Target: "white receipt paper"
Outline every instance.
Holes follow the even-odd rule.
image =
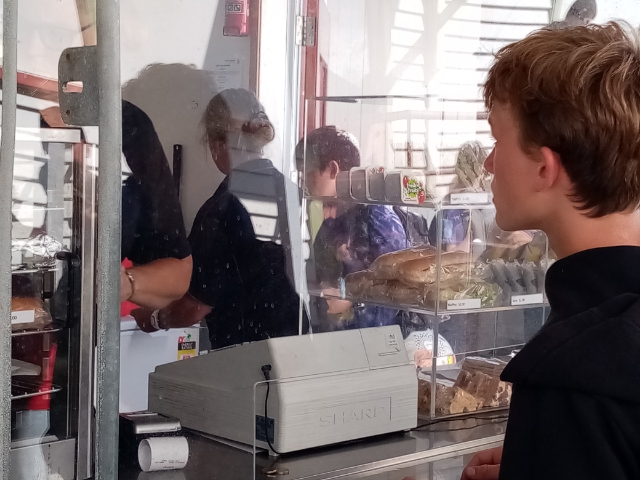
[[[179,437],[154,437],[142,440],[138,449],[138,458],[141,469],[146,472],[169,470],[177,470],[185,467],[187,463],[189,455],[189,449],[187,439],[181,436]]]

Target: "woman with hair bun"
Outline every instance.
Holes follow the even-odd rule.
[[[243,89],[226,89],[210,99],[202,120],[205,131],[205,140],[217,167],[226,177],[211,198],[205,202],[196,216],[189,238],[193,254],[193,273],[188,294],[164,310],[136,317],[142,330],[189,327],[206,317],[212,349],[279,336],[298,334],[300,300],[293,287],[284,195],[284,176],[275,168],[270,160],[262,157],[263,149],[275,136],[274,128],[260,103],[252,93]],[[255,211],[253,219],[247,208]],[[275,204],[277,213],[273,214]]]

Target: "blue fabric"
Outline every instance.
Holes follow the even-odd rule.
[[[410,247],[402,222],[390,206],[378,205],[357,205],[334,219],[326,219],[319,231],[314,247],[316,255],[316,269],[319,281],[329,284],[338,284],[338,278],[351,273],[369,268],[375,259],[381,255]],[[350,327],[359,328],[390,325],[396,323],[397,309],[367,305],[354,308],[354,322]],[[338,261],[339,248],[346,246],[347,258]]]

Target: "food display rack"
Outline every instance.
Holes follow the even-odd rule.
[[[396,323],[400,323],[410,355],[414,355],[419,382],[419,418],[426,422],[509,408],[510,386],[499,381],[500,372],[506,363],[544,323],[548,309],[544,289],[544,275],[552,261],[546,237],[540,232],[503,232],[495,225],[495,209],[490,188],[491,176],[482,166],[491,148],[472,134],[455,149],[445,146],[432,146],[428,141],[429,131],[421,133],[422,145],[413,132],[407,132],[405,145],[394,143],[391,125],[402,117],[409,126],[418,118],[429,128],[446,130],[446,126],[461,121],[486,122],[486,114],[467,112],[460,114],[433,110],[433,97],[391,96],[321,97],[306,100],[317,103],[315,110],[329,112],[340,118],[357,118],[361,159],[360,166],[338,174],[335,197],[317,196],[304,183],[310,168],[307,155],[309,140],[304,138],[304,169],[302,173],[303,210],[332,211],[320,226],[309,224],[310,213],[303,228],[311,232],[307,265],[307,289],[312,307],[312,324],[316,315],[316,331],[346,328],[359,311],[375,308],[397,311]],[[401,251],[397,261],[381,261],[396,254],[368,255],[361,242],[358,247],[349,246],[355,230],[366,231],[365,221],[376,211],[395,215],[405,231],[407,244],[390,252]],[[341,247],[347,250],[350,257],[332,277],[325,272],[338,268],[321,264]],[[410,222],[423,222],[423,235],[412,236]],[[331,301],[346,312],[329,313]],[[376,145],[362,144],[366,132]],[[337,227],[349,240],[338,240]],[[348,265],[349,261],[362,264],[359,269]],[[318,237],[322,237],[323,245],[318,246]]]

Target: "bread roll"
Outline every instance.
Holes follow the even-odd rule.
[[[11,307],[12,311],[24,311],[37,310],[42,309],[42,303],[40,299],[31,297],[12,297],[11,302]]]
[[[436,250],[433,246],[427,245],[398,251],[385,254],[380,256],[372,263],[371,268],[379,279],[386,279],[391,280],[395,279],[399,266],[403,263],[407,261],[418,259],[430,256],[435,254]]]
[[[367,270],[363,270],[346,275],[345,282],[346,292],[348,296],[357,297],[361,297],[366,292],[370,290],[374,277],[373,271]]]
[[[404,262],[398,268],[397,275],[397,279],[410,286],[422,286],[426,284],[432,284],[436,282],[436,268],[438,260],[437,255],[430,255],[430,256]],[[469,254],[464,252],[449,252],[441,254],[440,258],[441,274],[441,285],[444,279],[442,274],[457,273],[457,276],[463,276],[467,269],[470,258]],[[453,265],[460,265],[456,272],[452,272],[444,267],[449,267]]]
[[[12,323],[12,331],[27,330],[39,330],[52,323],[52,319],[49,313],[46,311],[42,302],[39,298],[31,297],[12,297],[11,307],[13,312],[30,311],[34,311],[33,321],[26,323]]]

